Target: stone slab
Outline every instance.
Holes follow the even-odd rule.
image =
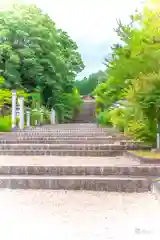
[[[122,156],[110,157],[85,157],[77,156],[76,158],[73,156],[65,156],[67,157],[59,156],[22,156],[24,157],[18,156],[0,156],[0,166],[11,166],[9,165],[16,166],[25,166],[29,165],[40,166],[97,166],[101,167],[108,166],[131,166],[135,165],[139,167],[140,163],[127,157]]]
[[[0,175],[0,188],[19,189],[52,189],[57,190],[61,189],[68,190],[86,190],[97,191],[120,192],[147,192],[151,190],[151,180],[143,177],[129,177],[123,176],[119,177],[115,176],[106,176],[108,177],[100,176],[37,176],[9,175],[11,176],[4,175]]]
[[[9,156],[90,156],[94,157],[101,156],[110,156],[114,157],[115,156],[119,156],[123,155],[123,150],[77,150],[61,149],[49,150],[31,149],[17,150],[19,149],[14,149],[12,150],[0,150],[0,155]]]
[[[133,176],[131,177],[137,176],[135,177],[142,176],[151,177],[156,176],[154,177],[160,176],[160,165],[159,167],[145,166],[61,166],[59,165],[55,166],[51,165],[46,166],[30,165],[6,165],[4,166],[0,166],[0,175],[31,175],[52,176],[65,176],[63,175],[70,176],[110,176],[114,175],[118,177],[123,176]]]

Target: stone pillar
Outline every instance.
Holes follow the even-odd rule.
[[[160,151],[160,122],[158,122],[157,125],[157,149],[159,149]]]
[[[22,95],[19,99],[20,111],[20,116],[19,127],[20,129],[24,129],[24,98]]]
[[[51,124],[55,124],[56,122],[56,114],[54,109],[52,109],[51,112]]]
[[[12,129],[13,131],[16,127],[16,90],[12,90]]]
[[[30,111],[31,110],[27,109],[26,114],[26,122],[27,128],[30,128]]]

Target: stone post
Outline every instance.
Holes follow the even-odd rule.
[[[20,116],[19,127],[20,129],[24,129],[24,98],[22,95],[19,99],[20,111]]]
[[[159,149],[160,151],[160,122],[158,122],[157,125],[157,149]]]
[[[55,124],[56,122],[56,114],[54,109],[52,109],[51,112],[51,124]]]
[[[13,131],[16,127],[16,90],[12,90],[12,129]]]
[[[30,128],[30,109],[27,109],[26,114],[26,122],[27,128]]]

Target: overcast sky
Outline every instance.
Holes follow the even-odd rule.
[[[103,62],[104,58],[107,54],[112,43],[117,42],[116,36],[113,30],[117,25],[115,20],[119,18],[124,21],[128,21],[128,17],[138,6],[138,9],[142,0],[76,0],[23,0],[24,2],[29,3],[34,3],[46,12],[47,12],[57,25],[57,26],[68,32],[72,39],[74,39],[77,43],[84,62],[86,67],[81,76],[86,76],[93,72],[103,69]]]

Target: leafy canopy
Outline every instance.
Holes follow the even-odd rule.
[[[0,75],[4,77],[5,81],[3,88],[11,90],[12,89],[20,89],[27,92],[34,92],[38,87],[42,99],[42,103],[50,109],[60,103],[62,94],[72,94],[74,90],[75,78],[77,74],[83,70],[84,66],[76,44],[68,35],[68,34],[61,29],[57,29],[55,24],[48,15],[44,13],[34,5],[14,5],[10,10],[0,11]]]

